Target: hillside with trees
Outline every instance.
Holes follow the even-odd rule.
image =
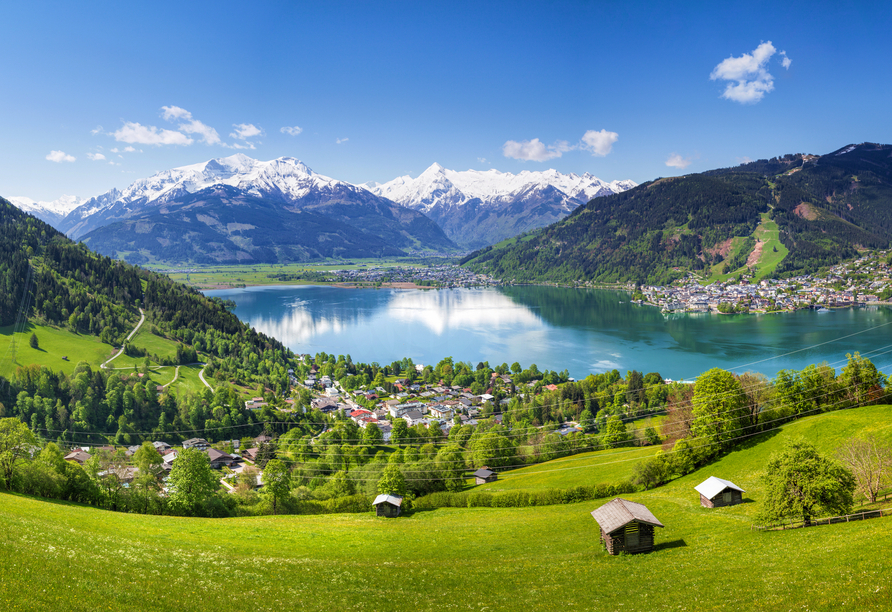
[[[0,323],[7,334],[28,329],[53,329],[72,337],[98,337],[111,355],[137,323],[143,308],[150,333],[176,346],[175,362],[182,365],[200,359],[208,363],[204,373],[215,382],[215,390],[182,395],[162,388],[149,377],[149,368],[158,363],[148,354],[140,368],[122,372],[79,363],[69,375],[38,364],[10,364],[14,352],[2,356],[5,371],[14,371],[8,380],[0,377],[0,416],[17,416],[41,436],[63,441],[76,435],[80,441],[136,443],[147,433],[243,426],[245,434],[259,434],[263,429],[256,415],[244,407],[243,394],[256,392],[282,400],[290,388],[287,372],[295,358],[278,340],[260,334],[243,323],[220,302],[206,298],[201,293],[155,273],[93,253],[82,244],[75,243],[45,223],[0,200]],[[76,353],[63,357],[76,364],[80,359]]]
[[[764,219],[778,223],[780,241],[789,251],[772,272],[775,276],[786,277],[813,272],[856,255],[859,248],[888,248],[892,241],[892,146],[863,143],[821,156],[796,154],[688,176],[657,179],[623,193],[592,200],[565,219],[534,234],[477,251],[463,260],[464,265],[506,280],[569,283],[581,281],[664,284],[693,270],[708,276],[711,268],[733,269],[749,264],[750,255],[760,248],[754,233]],[[734,237],[743,243],[736,249],[731,248]]]

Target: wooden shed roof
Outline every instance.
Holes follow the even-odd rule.
[[[655,526],[664,527],[662,523],[642,504],[620,498],[616,498],[597,509],[590,512],[605,533],[611,533],[631,522],[635,521]]]
[[[712,499],[726,488],[730,488],[738,491],[744,493],[745,491],[733,483],[729,481],[713,476],[712,476],[695,487],[696,491],[708,499]]]
[[[375,499],[372,506],[376,506],[382,503],[388,503],[395,506],[401,506],[402,501],[403,497],[385,494],[379,494]]]
[[[473,476],[479,478],[488,478],[494,474],[494,472],[486,468],[481,468],[474,472]]]

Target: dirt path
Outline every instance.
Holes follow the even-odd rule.
[[[181,366],[177,365],[175,370],[175,374],[173,379],[169,382],[166,384],[162,386],[162,388],[166,388],[170,385],[174,383],[178,379],[179,371]]]
[[[120,349],[111,357],[106,361],[99,366],[104,369],[109,369],[108,364],[123,353],[124,348],[123,344],[131,340],[132,338],[137,332],[145,321],[145,315],[143,309],[139,308],[141,319],[135,327],[126,338]]]
[[[204,377],[204,371],[207,367],[205,363],[205,365],[199,373],[199,377],[202,383],[206,386],[213,392],[213,388],[211,386],[206,380]]]

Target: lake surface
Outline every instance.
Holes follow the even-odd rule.
[[[531,286],[440,290],[351,289],[322,286],[286,286],[207,291],[207,295],[235,301],[235,315],[259,331],[275,337],[297,353],[350,354],[354,361],[387,364],[407,356],[422,364],[435,364],[447,355],[461,361],[537,365],[539,369],[566,370],[576,379],[613,369],[658,372],[664,377],[686,381],[715,366],[738,372],[755,371],[772,377],[783,368],[801,369],[810,364],[825,361],[838,370],[846,363],[845,353],[859,351],[887,373],[892,372],[892,310],[883,306],[825,312],[809,311],[763,315],[696,314],[663,316],[657,308],[631,304],[627,293]]]

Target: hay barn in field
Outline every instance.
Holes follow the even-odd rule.
[[[711,508],[734,505],[738,504],[742,502],[742,495],[745,491],[733,483],[723,479],[712,476],[694,488],[699,493],[701,506]]]
[[[497,479],[497,474],[494,472],[486,468],[482,468],[475,471],[473,475],[475,479],[475,484],[478,485],[496,481]]]
[[[654,547],[655,527],[665,527],[662,523],[642,504],[620,498],[616,498],[590,513],[600,526],[601,538],[609,554],[615,555],[621,552],[630,553],[650,552]]]
[[[373,502],[376,512],[376,516],[381,517],[394,518],[399,516],[401,512],[402,497],[398,496],[383,494],[379,494]]]

